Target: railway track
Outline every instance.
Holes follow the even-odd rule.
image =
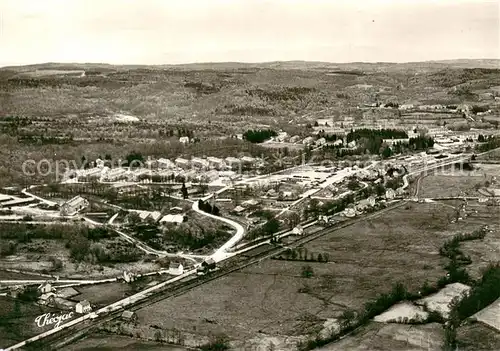
[[[334,231],[348,227],[363,221],[371,219],[404,205],[407,201],[401,201],[386,208],[363,217],[357,218],[333,225],[302,237],[284,247],[280,246],[273,246],[268,249],[246,258],[242,261],[238,262],[242,256],[235,256],[223,262],[220,270],[215,271],[203,276],[192,276],[173,284],[166,286],[165,289],[156,292],[145,299],[128,306],[126,310],[136,311],[161,301],[165,299],[174,297],[184,294],[197,287],[269,258],[282,253],[288,249],[297,247],[319,238]],[[54,349],[60,349],[66,345],[73,342],[98,329],[99,327],[120,317],[124,309],[119,309],[96,319],[91,319],[84,322],[68,328],[43,340],[43,344],[38,344],[37,348],[50,345]]]

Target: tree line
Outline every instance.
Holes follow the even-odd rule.
[[[243,133],[243,138],[248,141],[252,143],[261,143],[273,137],[277,136],[277,134],[274,130],[268,129],[261,129],[259,130],[247,130],[247,131]]]

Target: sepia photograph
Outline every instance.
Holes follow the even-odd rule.
[[[500,178],[500,0],[0,0],[0,351],[195,351],[493,351],[500,350]]]

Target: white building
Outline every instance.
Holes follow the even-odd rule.
[[[114,168],[112,169],[111,169],[104,174],[104,178],[109,181],[115,181],[121,178],[124,178],[127,171],[126,169],[122,168]]]
[[[240,158],[240,159],[242,163],[242,164],[249,165],[253,165],[255,162],[256,161],[255,158],[247,156],[244,156]]]
[[[193,157],[191,160],[191,164],[196,167],[199,168],[209,168],[209,164],[210,164],[208,160],[197,157]]]
[[[368,198],[360,201],[356,206],[356,210],[359,211],[363,211],[374,206],[375,206],[376,202],[374,197],[372,196]]]
[[[241,164],[241,160],[237,158],[233,157],[227,157],[225,160],[226,166],[232,169],[237,169]]]
[[[175,168],[175,163],[169,160],[170,159],[163,158],[161,158],[157,160],[158,167],[161,168],[166,169],[170,169]]]
[[[318,138],[320,139],[316,140],[315,145],[317,146],[321,146],[326,144],[326,139],[324,138]]]
[[[185,168],[189,167],[190,163],[190,161],[186,159],[180,157],[175,159],[175,164],[176,166],[181,168]]]
[[[171,262],[169,266],[169,270],[168,273],[172,275],[182,275],[183,273],[183,267],[182,263],[176,262]]]
[[[217,180],[219,177],[219,172],[215,170],[211,170],[206,172],[200,177],[204,180],[208,182],[212,182]]]
[[[306,137],[305,140],[304,138],[302,142],[304,145],[308,145],[313,143],[314,142],[314,138],[310,136],[308,137]]]
[[[88,178],[94,177],[98,178],[100,177],[102,172],[102,168],[89,168],[91,169],[82,170],[78,171],[78,176],[81,177],[90,177]]]
[[[180,143],[184,144],[188,144],[190,141],[189,137],[185,136],[184,137],[180,137],[179,140]]]
[[[103,168],[105,164],[105,161],[101,159],[97,158],[99,159],[96,159],[95,164],[96,162],[96,167],[99,168]]]
[[[407,144],[409,143],[409,139],[405,138],[406,139],[383,139],[383,143],[387,144],[388,146],[392,146],[392,145],[400,143],[403,144]]]
[[[399,109],[402,110],[409,110],[414,108],[414,105],[412,104],[403,104],[399,106]]]
[[[48,282],[44,282],[46,283],[41,284],[38,288],[41,294],[51,293],[53,290],[52,285]]]
[[[300,136],[296,135],[294,136],[292,136],[289,140],[290,143],[298,143],[296,142],[300,141]]]
[[[346,209],[341,213],[345,216],[349,218],[355,217],[356,213],[356,211],[352,208],[348,208]]]
[[[161,217],[162,216],[160,212],[158,211],[153,211],[152,213],[151,211],[150,218],[155,222],[157,222]]]
[[[79,302],[75,305],[75,309],[76,313],[82,314],[90,312],[92,309],[90,304],[88,300],[84,300]]]
[[[223,160],[221,158],[213,157],[207,157],[208,163],[209,161],[209,166],[214,168],[216,169],[220,169],[224,168],[225,164]]]
[[[288,136],[287,132],[280,132],[275,138],[276,141],[280,142],[284,142],[288,137]]]
[[[60,214],[63,216],[71,216],[88,207],[89,205],[89,201],[82,197],[78,195],[63,204],[60,208]]]
[[[297,225],[297,226],[293,228],[292,233],[296,235],[302,235],[304,231],[302,226],[301,225]]]
[[[147,219],[149,217],[150,213],[146,211],[141,211],[139,214],[139,218],[143,221]]]
[[[166,214],[160,221],[160,223],[177,223],[177,224],[181,223],[185,221],[185,216],[178,214],[179,215]]]
[[[396,192],[391,188],[390,188],[386,190],[385,197],[387,200],[391,200],[395,198],[396,196]]]

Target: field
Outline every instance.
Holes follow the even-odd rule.
[[[454,209],[440,204],[410,204],[411,208],[402,206],[379,217],[331,233],[304,246],[311,253],[328,253],[331,261],[327,263],[309,263],[314,273],[312,278],[303,278],[302,273],[303,262],[267,260],[206,284],[181,296],[166,300],[138,311],[140,324],[144,326],[156,324],[166,329],[175,328],[203,335],[221,332],[228,334],[240,347],[247,339],[257,343],[269,336],[278,336],[280,343],[289,347],[304,334],[320,331],[329,320],[338,316],[346,309],[360,309],[364,303],[375,298],[380,293],[389,291],[394,283],[401,282],[413,292],[427,280],[432,283],[444,275],[443,265],[445,261],[439,256],[438,251],[444,240],[454,234],[458,227],[449,223],[447,217]]]
[[[372,322],[360,330],[344,338],[338,342],[318,349],[324,351],[342,351],[346,350],[369,351],[379,350],[404,351],[442,351],[443,330],[441,325],[437,324],[417,325],[386,324],[382,323]]]
[[[132,338],[113,335],[99,334],[93,334],[71,345],[65,346],[65,350],[70,351],[119,351],[124,350],[147,351],[151,350],[160,351],[184,351],[188,349],[178,346],[174,346],[142,341]]]
[[[480,323],[470,323],[459,328],[457,334],[459,342],[458,350],[469,351],[479,351],[500,350],[500,333],[497,331]]]
[[[32,303],[18,302],[16,307],[15,299],[8,297],[0,296],[0,347],[6,347],[45,331],[53,327],[53,325],[40,328],[35,324],[35,318],[48,312],[57,312],[57,309],[43,307]]]
[[[91,304],[95,305],[104,306],[112,303],[124,298],[133,291],[130,285],[123,282],[115,282],[113,283],[107,283],[103,284],[91,285],[80,287],[75,288],[81,293],[75,297],[78,301],[83,300],[88,300]]]
[[[425,176],[420,179],[418,196],[431,198],[436,197],[446,197],[469,196],[475,197],[482,196],[478,189],[484,188],[487,182],[492,183],[492,177],[500,177],[500,169],[499,165],[485,164],[474,164],[474,169],[471,171],[463,171],[450,169],[443,171],[438,171]],[[496,188],[496,185],[491,186]]]

